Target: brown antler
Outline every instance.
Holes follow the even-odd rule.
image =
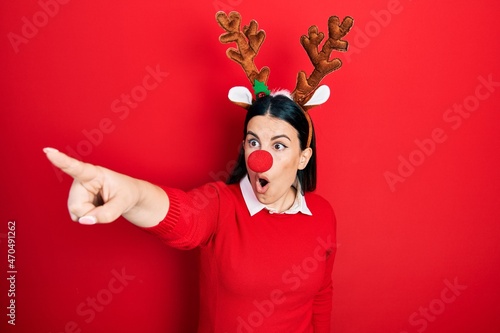
[[[302,106],[311,98],[312,94],[318,86],[320,82],[325,76],[341,67],[342,63],[340,59],[336,58],[329,60],[331,54],[333,50],[342,51],[346,51],[348,46],[347,41],[341,40],[349,31],[354,23],[351,17],[345,17],[341,24],[337,16],[331,16],[328,21],[329,33],[329,37],[319,52],[319,46],[324,37],[323,32],[318,32],[317,26],[311,26],[308,31],[308,36],[303,35],[300,40],[310,59],[315,68],[309,77],[310,78],[306,78],[306,72],[300,71],[298,75],[296,87],[292,94],[296,102]]]
[[[254,59],[258,52],[265,38],[265,32],[262,30],[258,30],[258,23],[253,19],[248,26],[245,26],[241,32],[240,27],[241,18],[240,14],[236,12],[232,12],[227,15],[223,12],[217,12],[216,17],[217,21],[222,28],[228,32],[221,35],[219,39],[222,43],[236,42],[237,48],[229,48],[226,53],[229,58],[241,65],[253,87],[255,79],[266,84],[270,71],[268,67],[264,67],[259,71],[254,63]]]

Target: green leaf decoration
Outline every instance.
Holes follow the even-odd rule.
[[[270,94],[270,92],[268,88],[264,82],[261,82],[257,80],[254,80],[254,84],[253,86],[254,92],[256,96],[261,93],[268,95]]]

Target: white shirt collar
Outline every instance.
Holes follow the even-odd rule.
[[[271,213],[277,213],[277,211],[269,208],[258,200],[253,190],[247,175],[245,175],[240,182],[240,188],[247,207],[251,216],[255,215],[263,209],[267,209]],[[283,212],[285,214],[295,214],[300,212],[304,214],[313,216],[311,212],[307,206],[305,198],[301,191],[300,183],[296,179],[294,186],[297,190],[296,198],[293,204],[287,211]]]

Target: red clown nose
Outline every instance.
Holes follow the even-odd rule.
[[[257,173],[262,173],[267,171],[272,167],[273,161],[272,155],[268,152],[264,150],[256,150],[249,155],[247,160],[248,166],[251,170]]]

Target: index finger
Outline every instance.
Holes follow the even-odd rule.
[[[98,173],[97,167],[91,164],[85,163],[71,157],[53,148],[44,148],[43,150],[51,163],[73,178],[79,181],[84,182],[89,181],[97,177]]]

